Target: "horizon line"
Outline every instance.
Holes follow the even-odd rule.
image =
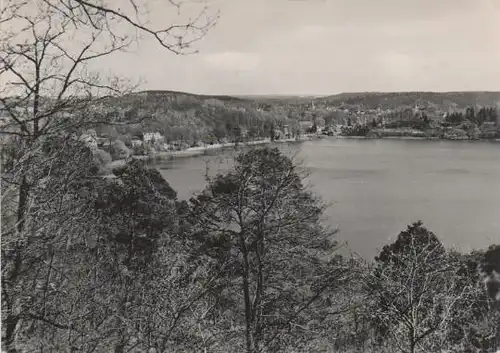
[[[444,91],[436,90],[409,90],[381,91],[372,90],[364,91],[344,91],[332,93],[315,93],[317,94],[309,93],[260,93],[256,94],[248,93],[212,93],[202,92],[186,91],[171,89],[143,89],[130,93],[155,92],[161,92],[184,93],[193,95],[208,96],[225,96],[240,97],[244,96],[251,97],[263,97],[267,96],[286,97],[324,97],[345,94],[371,94],[378,93],[376,94],[399,93],[500,93],[500,89],[496,90],[448,90]]]

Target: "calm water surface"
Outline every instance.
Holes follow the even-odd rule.
[[[500,243],[500,143],[404,140],[372,140],[325,139],[294,144],[279,144],[279,148],[288,154],[295,156],[310,173],[307,182],[326,201],[332,203],[327,213],[327,222],[340,229],[339,240],[347,243],[350,249],[367,258],[373,257],[382,246],[392,241],[409,223],[421,219],[427,227],[439,236],[446,245],[467,251],[473,248],[483,248],[494,243]],[[210,174],[229,169],[235,150],[225,151],[219,155],[177,159],[155,164],[162,174],[184,200],[204,188],[207,168]]]

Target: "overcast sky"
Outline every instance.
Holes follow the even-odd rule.
[[[164,89],[213,94],[328,94],[357,91],[388,91],[421,90],[442,91],[473,90],[500,90],[500,0],[210,0],[210,7],[221,11],[220,21],[196,47],[201,52],[190,56],[176,56],[160,48],[151,40],[144,41],[133,53],[102,63],[103,67],[109,66],[117,72],[144,79],[143,89]],[[160,11],[155,11],[151,20],[168,22],[170,18]],[[184,11],[192,11],[191,4]]]

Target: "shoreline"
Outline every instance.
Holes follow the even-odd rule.
[[[202,156],[207,154],[207,152],[214,151],[221,151],[229,148],[259,145],[264,145],[274,143],[290,143],[301,142],[323,138],[313,135],[304,135],[298,138],[294,138],[270,141],[272,139],[257,140],[248,142],[232,143],[216,144],[197,147],[191,147],[187,149],[178,151],[164,151],[153,153],[149,155],[133,155],[128,158],[135,159],[146,161],[165,160],[169,160],[177,158],[182,158]],[[127,159],[114,160],[105,167],[112,169],[126,165]]]
[[[131,156],[130,158],[143,160],[168,159],[190,157],[203,155],[210,151],[215,151],[229,148],[269,144],[274,143],[290,143],[307,141],[315,138],[315,136],[305,136],[297,139],[295,138],[271,141],[271,139],[258,140],[254,141],[236,143],[232,142],[230,143],[207,145],[199,147],[191,147],[184,150],[176,151],[163,151],[144,156]]]
[[[328,136],[328,138],[343,139],[355,139],[378,140],[388,140],[386,139],[395,140],[414,140],[437,141],[460,141],[483,142],[500,142],[500,138],[496,138],[486,139],[485,138],[479,139],[448,139],[437,137],[430,137],[408,136],[388,136],[378,137],[356,136],[348,136],[338,135],[336,136]]]
[[[490,139],[478,139],[474,140],[466,139],[445,139],[437,137],[398,136],[371,137],[363,136],[352,136],[336,135],[332,136],[324,135],[303,135],[297,139],[297,138],[270,141],[270,139],[259,140],[255,141],[238,143],[229,143],[208,145],[199,147],[192,147],[184,150],[176,151],[167,151],[157,152],[153,154],[143,156],[135,155],[131,156],[127,159],[122,159],[113,161],[106,166],[112,171],[113,169],[124,166],[129,159],[136,159],[149,162],[159,160],[171,160],[177,158],[181,158],[196,157],[205,155],[211,151],[222,151],[225,149],[243,146],[264,145],[275,143],[295,143],[315,140],[330,139],[342,139],[365,140],[408,140],[431,141],[445,141],[478,142],[500,142],[500,138]],[[113,172],[109,175],[104,175],[104,177],[113,177]]]

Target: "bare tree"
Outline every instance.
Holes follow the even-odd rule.
[[[35,139],[41,135],[74,126],[78,122],[73,113],[80,110],[92,99],[109,95],[122,94],[127,87],[120,77],[103,77],[97,73],[91,71],[90,64],[99,59],[128,49],[137,41],[140,34],[152,36],[160,46],[176,54],[184,54],[193,52],[190,46],[202,37],[210,27],[214,25],[216,17],[209,17],[206,8],[194,19],[180,25],[171,25],[165,28],[153,29],[145,23],[146,2],[131,0],[118,7],[113,6],[111,1],[57,0],[37,0],[28,2],[8,1],[3,10],[2,36],[0,50],[0,73],[4,83],[0,101],[9,114],[9,118],[2,130],[6,133],[18,135],[29,140]],[[130,36],[131,30],[136,34]],[[175,4],[178,9],[181,4]]]
[[[97,177],[90,150],[77,141],[69,138],[59,138],[49,144],[45,144],[31,162],[40,164],[31,170],[44,176],[32,193],[27,222],[21,235],[16,232],[15,224],[9,229],[5,224],[2,239],[2,299],[4,338],[3,345],[11,351],[23,350],[102,352],[125,352],[135,348],[145,350],[153,348],[158,352],[181,351],[201,345],[197,325],[202,323],[206,312],[212,308],[210,293],[217,287],[220,276],[212,273],[211,263],[200,257],[197,262],[189,260],[189,246],[180,235],[175,197],[175,193],[157,172],[141,168],[136,161],[117,172],[118,180],[104,180]]]
[[[89,214],[88,204],[78,201],[85,190],[86,183],[95,177],[95,170],[91,151],[77,141],[69,139],[57,139],[34,144],[29,155],[24,155],[21,166],[27,167],[18,169],[28,180],[38,180],[38,183],[31,185],[31,196],[26,207],[26,216],[21,233],[15,216],[2,221],[2,323],[3,333],[2,342],[7,351],[15,352],[15,338],[19,331],[35,318],[38,322],[46,321],[51,322],[58,310],[52,311],[47,303],[57,306],[57,301],[47,301],[52,291],[50,286],[60,274],[57,268],[67,266],[69,262],[61,263],[60,251],[70,245],[75,236],[82,233],[82,229]],[[2,200],[2,204],[8,206],[16,203]],[[2,212],[8,214],[8,210],[2,208]]]
[[[1,7],[0,68],[1,91],[0,96],[0,107],[3,116],[0,127],[3,146],[16,146],[2,151],[2,201],[9,201],[7,207],[2,207],[2,216],[9,221],[1,232],[14,242],[8,244],[2,239],[2,251],[8,251],[6,271],[2,271],[2,297],[8,297],[14,305],[16,289],[27,270],[24,256],[26,247],[27,229],[33,230],[33,224],[43,226],[31,207],[37,197],[36,193],[42,182],[50,173],[50,169],[42,168],[40,163],[30,163],[38,156],[44,137],[71,133],[91,125],[111,121],[101,111],[104,101],[111,96],[124,94],[134,87],[120,77],[104,76],[92,70],[92,63],[104,58],[129,49],[142,37],[151,36],[161,47],[175,54],[186,54],[196,52],[190,47],[215,24],[218,14],[211,16],[207,7],[202,8],[199,15],[180,24],[173,24],[156,28],[148,20],[148,15],[153,10],[147,1],[131,0],[120,2],[101,0],[4,0]],[[13,343],[16,330],[21,317],[13,305],[8,305],[2,316],[6,328],[3,341],[9,351],[16,351]],[[164,3],[170,11],[179,11],[183,4],[169,0]]]
[[[470,253],[465,254],[449,250],[449,264],[455,264],[456,269],[452,277],[457,281],[457,288],[460,292],[455,295],[460,294],[460,298],[451,309],[452,320],[449,320],[440,334],[440,339],[450,350],[464,352],[476,349],[483,350],[496,350],[500,343],[500,328],[498,324],[500,319],[500,311],[495,310],[495,299],[487,287],[482,282],[482,274],[477,272],[492,259],[488,256],[489,252],[475,250]]]
[[[98,109],[95,99],[124,92],[123,80],[117,77],[104,77],[91,71],[89,64],[101,58],[128,49],[139,37],[130,35],[130,30],[151,36],[165,49],[177,54],[188,53],[191,44],[200,39],[215,22],[216,18],[208,17],[205,9],[193,20],[181,25],[173,25],[159,29],[153,29],[146,24],[144,19],[146,2],[131,0],[122,8],[115,8],[110,1],[56,0],[17,1],[6,1],[2,9],[2,36],[0,40],[0,78],[3,83],[0,97],[1,109],[8,113],[0,128],[1,134],[17,137],[22,148],[27,148],[41,136],[76,129],[86,124],[98,122],[90,118],[94,112],[88,107],[91,101],[93,109]],[[30,182],[23,177],[19,184],[19,198],[17,214],[19,231],[22,231],[28,196]],[[169,2],[179,8],[180,4]]]
[[[307,337],[313,330],[306,326],[318,313],[325,314],[315,307],[318,302],[324,303],[326,293],[347,278],[347,270],[333,261],[336,247],[332,237],[332,232],[322,227],[319,221],[323,210],[321,203],[303,187],[300,177],[293,162],[276,149],[255,149],[237,156],[235,170],[210,180],[206,193],[192,200],[193,214],[198,240],[202,244],[201,251],[226,264],[230,264],[225,274],[228,282],[222,295],[232,310],[232,318],[237,324],[240,334],[233,343],[249,353],[275,351],[288,347]]]
[[[423,227],[421,221],[408,226],[407,230],[400,233],[395,243],[385,247],[376,259],[375,267],[367,280],[368,297],[373,306],[371,316],[378,334],[386,343],[391,344],[402,352],[413,353],[417,351],[442,351],[444,343],[436,339],[453,319],[453,313],[457,307],[463,305],[466,299],[470,297],[469,293],[476,289],[471,285],[464,285],[456,272],[458,265],[452,259],[434,234]]]

